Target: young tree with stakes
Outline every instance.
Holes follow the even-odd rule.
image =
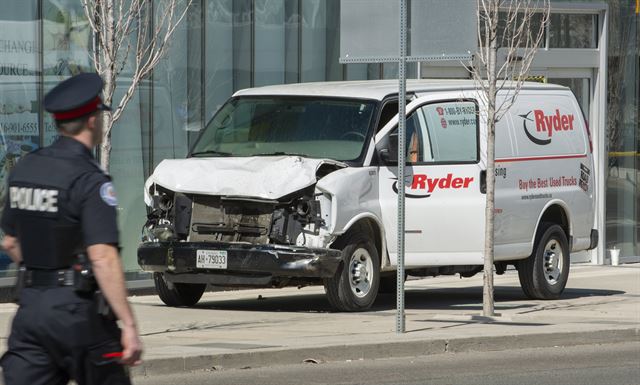
[[[113,107],[113,112],[103,114],[104,126],[103,139],[100,149],[100,163],[108,171],[110,162],[111,140],[112,127],[122,115],[124,109],[133,96],[141,81],[149,75],[168,49],[170,40],[179,24],[184,18],[192,0],[81,0],[93,37],[91,56],[96,71],[104,80],[103,98],[104,103]],[[120,101],[113,100],[117,83],[125,84],[126,90]],[[121,73],[127,67],[126,81],[122,81]]]
[[[515,101],[528,74],[534,57],[543,40],[545,30],[549,20],[550,10],[550,0],[478,0],[478,50],[474,56],[473,64],[467,67],[474,80],[482,102],[486,107],[487,144],[485,231],[483,302],[483,316],[494,316],[494,219],[495,185],[495,123],[500,120]],[[501,65],[498,61],[498,52],[504,59]],[[502,91],[500,101],[496,96]]]

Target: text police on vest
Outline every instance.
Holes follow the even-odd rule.
[[[58,192],[57,190],[51,190],[35,188],[17,187],[10,187],[11,208],[17,208],[22,210],[46,212],[54,213],[58,212],[57,202]]]

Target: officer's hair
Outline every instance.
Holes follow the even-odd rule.
[[[74,136],[80,133],[84,128],[88,120],[93,114],[90,114],[79,118],[68,120],[56,120],[55,123],[58,130],[68,135]]]

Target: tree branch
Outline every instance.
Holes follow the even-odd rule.
[[[91,57],[95,69],[105,82],[103,93],[105,102],[117,105],[110,119],[106,120],[103,136],[107,141],[102,148],[109,151],[112,126],[118,121],[127,105],[133,97],[143,79],[147,77],[168,51],[170,41],[178,26],[184,19],[193,0],[158,0],[153,3],[149,0],[80,0],[93,35]],[[126,89],[124,94],[117,102],[113,100],[117,85],[125,85]],[[131,61],[133,71],[124,78],[120,76]],[[108,164],[108,154],[102,157],[103,164]],[[152,9],[155,5],[157,13],[153,14]],[[178,12],[178,7],[185,7]],[[132,52],[134,59],[130,59]]]

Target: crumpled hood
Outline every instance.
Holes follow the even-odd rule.
[[[171,160],[163,160],[156,168],[153,174],[146,183],[147,191],[151,183],[155,183],[172,191],[184,193],[223,196],[237,196],[270,199],[276,199],[312,185],[316,182],[316,172],[322,164],[333,164],[343,168],[348,165],[337,161],[326,159],[313,159],[296,156],[264,156],[260,157],[232,157],[194,158]]]

